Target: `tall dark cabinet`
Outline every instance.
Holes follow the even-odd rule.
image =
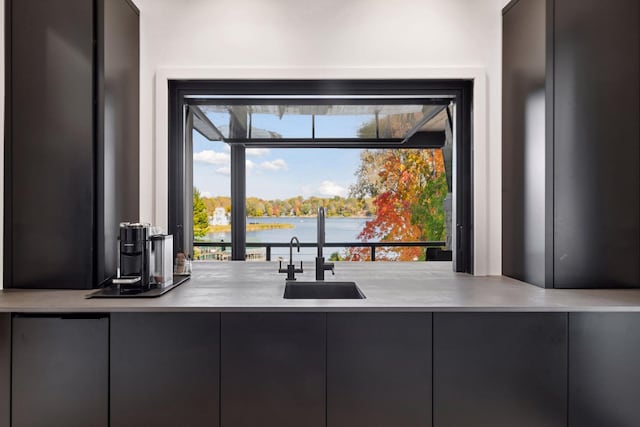
[[[640,3],[636,0],[516,0],[507,5],[503,14],[503,274],[544,287],[567,288],[601,288],[640,287]]]
[[[139,10],[128,0],[6,0],[6,111],[5,134],[5,233],[4,286],[18,288],[90,288],[115,274],[117,229],[120,221],[139,219]]]

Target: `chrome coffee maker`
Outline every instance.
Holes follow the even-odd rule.
[[[118,276],[113,279],[113,283],[123,289],[133,289],[146,290],[152,287],[164,287],[173,283],[173,239],[171,235],[160,234],[158,230],[148,224],[136,223],[120,223],[119,238]]]

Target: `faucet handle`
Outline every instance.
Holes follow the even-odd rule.
[[[282,267],[282,260],[279,260],[279,264],[278,273],[288,273],[288,269],[285,268],[284,270]]]
[[[333,262],[329,263],[324,263],[324,267],[323,265],[324,270],[330,270],[333,276],[334,274],[335,276],[335,270],[334,272],[335,264],[336,263],[332,263]]]
[[[287,264],[287,268],[282,268],[282,260],[279,260],[279,266],[278,273],[288,274],[286,280],[290,281],[294,281],[296,280],[295,275],[297,273],[301,273],[305,272],[303,271],[302,260],[300,263],[300,269],[296,268],[294,264]]]

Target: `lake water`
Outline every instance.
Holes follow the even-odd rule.
[[[247,232],[247,242],[281,242],[288,243],[294,235],[303,243],[315,243],[317,239],[317,219],[313,217],[247,217],[247,223],[285,223],[292,224],[293,228],[276,229]],[[326,219],[326,242],[353,242],[360,241],[357,237],[362,230],[367,220],[366,218],[353,218],[331,217]],[[317,248],[301,248],[300,254],[295,253],[295,259],[309,261],[315,260]],[[205,237],[209,240],[218,242],[222,240],[229,242],[231,238],[231,233],[210,233]],[[272,248],[272,260],[277,260],[279,256],[288,260],[289,248]],[[343,252],[342,248],[325,248],[324,257],[328,258],[332,252]]]

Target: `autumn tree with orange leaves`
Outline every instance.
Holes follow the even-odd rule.
[[[374,197],[376,212],[375,218],[366,222],[365,226],[358,238],[364,241],[396,241],[445,240],[445,217],[443,201],[448,191],[443,158],[441,150],[396,149],[364,150],[361,156],[361,164],[357,172],[358,182],[351,189],[352,196],[361,198],[368,196]],[[424,248],[417,247],[395,248],[379,248],[375,259],[407,261],[424,259]],[[370,259],[370,248],[351,248],[346,258],[355,261]]]

